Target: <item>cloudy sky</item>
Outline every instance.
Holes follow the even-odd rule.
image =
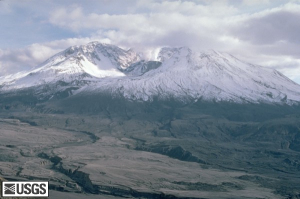
[[[187,46],[196,50],[212,49],[223,52],[228,52],[241,59],[267,67],[273,67],[300,84],[300,0],[195,0],[191,1],[177,0],[61,0],[0,0],[0,76],[33,68],[54,54],[72,45],[86,44],[91,41],[99,41],[118,45],[124,48],[132,48],[138,51],[146,52],[157,47],[168,46]]]

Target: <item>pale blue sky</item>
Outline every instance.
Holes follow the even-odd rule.
[[[240,58],[253,63],[275,68],[300,84],[300,39],[299,35],[300,29],[300,0],[201,0],[187,1],[167,0],[163,1],[151,0],[45,0],[1,0],[0,7],[0,75],[3,75],[33,68],[52,55],[70,46],[83,44],[96,40],[119,45],[126,48],[130,47],[140,51],[146,51],[153,48],[164,46],[188,46],[198,50],[213,49],[228,52]]]

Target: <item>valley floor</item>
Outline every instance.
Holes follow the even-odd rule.
[[[0,175],[8,180],[43,180],[50,181],[50,198],[116,198],[120,197],[137,198],[285,198],[298,195],[297,191],[299,184],[299,166],[296,160],[300,154],[289,150],[275,150],[265,142],[264,149],[258,144],[254,147],[246,143],[231,142],[227,139],[225,134],[218,137],[214,143],[210,136],[192,135],[192,127],[186,126],[189,130],[181,137],[176,133],[176,121],[172,125],[173,131],[162,128],[161,123],[149,123],[136,120],[120,121],[94,117],[80,117],[61,115],[34,115],[30,117],[20,118],[13,117],[0,119]],[[183,128],[188,124],[178,120],[177,125]],[[86,131],[81,130],[80,122],[85,123]],[[97,120],[99,124],[87,126]],[[217,141],[224,138],[222,142]],[[63,121],[63,125],[59,124]]]

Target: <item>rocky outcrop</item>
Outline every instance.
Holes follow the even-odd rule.
[[[182,161],[195,162],[199,163],[206,164],[206,162],[202,160],[197,157],[192,155],[192,153],[184,149],[180,146],[159,145],[151,146],[147,146],[144,145],[136,147],[136,150],[148,151],[149,152],[156,153],[168,156],[172,158],[177,159]]]

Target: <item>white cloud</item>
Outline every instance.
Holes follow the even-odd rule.
[[[88,32],[89,36],[82,38],[65,39],[31,45],[23,49],[7,50],[0,52],[0,67],[8,71],[16,71],[24,68],[28,69],[33,67],[55,53],[72,45],[84,44],[94,40],[99,40],[125,47],[132,47],[138,50],[146,51],[150,48],[154,48],[162,46],[188,46],[199,50],[212,49],[226,51],[252,62],[280,69],[285,74],[292,78],[297,79],[295,75],[296,71],[300,74],[299,64],[300,53],[298,32],[300,32],[300,6],[296,0],[289,1],[277,0],[245,0],[241,1],[223,0],[212,0],[176,1],[141,0],[121,1],[92,1],[94,7],[99,6],[99,9],[92,9],[80,1],[71,1],[77,3],[70,6],[63,0],[65,6],[59,6],[51,5],[54,10],[49,9],[48,23],[59,29],[73,31],[76,36]],[[115,12],[108,6],[122,4],[122,9]],[[277,57],[290,57],[291,61],[287,59],[277,59]],[[274,61],[272,65],[266,63],[270,60]]]
[[[287,76],[291,79],[299,83],[300,85],[300,59],[296,59],[289,56],[280,56],[276,57],[272,57],[271,59],[261,62],[262,65],[272,68],[276,68],[277,70],[281,72]]]
[[[248,6],[252,6],[264,4],[270,4],[270,0],[243,0],[243,4],[247,5]]]
[[[287,42],[292,44],[295,43],[300,43],[300,39],[297,32],[300,32],[300,5],[296,4],[289,4],[272,9],[265,10],[261,12],[250,15],[239,16],[232,19],[235,21],[235,25],[230,30],[230,34],[234,35],[240,39],[254,44],[259,46],[266,45],[275,44],[279,42]]]
[[[87,43],[96,40],[100,40],[96,38],[71,38],[69,39],[52,41],[38,44],[33,44],[28,46],[24,48],[15,49],[11,50],[0,50],[0,76],[4,75],[33,69],[34,68],[55,54],[73,45],[78,45]],[[104,42],[106,40],[101,40]]]
[[[205,3],[209,5],[199,4],[198,4],[194,1],[164,1],[144,0],[140,0],[139,2],[138,0],[137,8],[141,8],[148,9],[153,13],[180,13],[188,16],[191,15],[201,16],[218,17],[226,16],[238,13],[238,9],[234,6],[230,5],[225,1],[209,1]]]
[[[81,8],[77,7],[73,8],[73,11],[67,9],[61,8],[55,11],[50,18],[50,22],[55,25],[68,29],[71,29],[76,32],[86,29],[98,30],[93,35],[111,40],[116,44],[138,47],[141,45],[151,46],[172,45],[189,45],[199,46],[205,44],[214,44],[218,38],[219,34],[223,34],[221,28],[222,21],[216,17],[214,18],[208,17],[208,11],[206,11],[204,6],[197,6],[190,2],[170,2],[156,3],[154,2],[153,6],[148,8],[157,12],[120,15],[98,14],[94,13],[84,14]],[[188,8],[196,10],[194,15],[187,15],[183,14]],[[157,8],[162,5],[162,9],[169,7],[169,12],[159,12]],[[214,11],[217,17],[221,12]],[[178,8],[181,12],[175,12]],[[143,6],[147,6],[149,4],[143,4]],[[138,5],[139,9],[142,6]]]

